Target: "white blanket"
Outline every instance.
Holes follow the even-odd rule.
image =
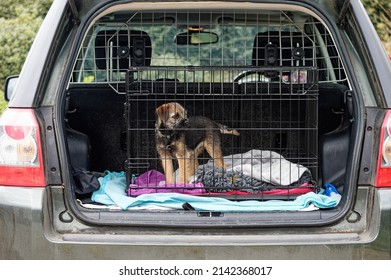
[[[267,150],[256,150],[254,149],[242,154],[235,154],[224,157],[224,161],[227,165],[227,169],[241,172],[246,175],[261,181],[268,182],[275,185],[287,186],[298,181],[305,171],[309,171],[307,168],[299,164],[293,163],[287,160],[281,155],[275,152]]]

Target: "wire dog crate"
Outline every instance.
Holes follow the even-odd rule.
[[[236,199],[252,196],[262,199],[278,190],[284,190],[284,199],[294,198],[294,190],[303,187],[314,187],[318,172],[317,144],[318,140],[318,71],[314,66],[272,66],[274,67],[256,66],[245,67],[189,66],[131,66],[126,75],[126,91],[125,116],[127,127],[127,150],[126,173],[129,186],[127,190],[129,196],[135,196],[146,193],[175,191],[181,193],[224,196]],[[240,135],[222,135],[221,146],[224,158],[225,168],[218,168],[207,152],[202,152],[197,159],[199,165],[188,182],[166,183],[162,163],[156,148],[156,110],[161,104],[176,102],[186,109],[188,116],[203,116],[225,126],[232,131],[238,131]],[[206,135],[206,127],[181,127],[180,132],[194,130]],[[176,181],[180,172],[177,160],[174,160]]]

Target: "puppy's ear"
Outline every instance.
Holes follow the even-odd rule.
[[[155,113],[156,117],[156,127],[159,127],[160,125],[164,120],[164,115],[165,109],[163,104],[162,106],[160,106],[156,109]]]
[[[187,110],[183,109],[183,117],[182,121],[185,127],[187,127],[189,124],[189,122]]]
[[[187,111],[181,104],[177,103],[176,104],[178,111],[180,111],[181,114],[184,119],[187,119]]]
[[[160,125],[161,121],[157,111],[156,109],[155,114],[155,121],[156,119],[155,123],[155,127],[158,128]]]

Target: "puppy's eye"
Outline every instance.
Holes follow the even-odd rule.
[[[180,114],[179,113],[175,113],[172,117],[175,119],[176,119],[180,118]]]

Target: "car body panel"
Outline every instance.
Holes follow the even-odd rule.
[[[359,213],[361,218],[349,217],[340,224],[323,228],[250,229],[222,230],[170,229],[90,227],[81,223],[67,213],[62,196],[63,188],[59,186],[51,189],[12,188],[0,187],[1,223],[0,231],[2,238],[0,259],[336,259],[390,259],[391,223],[390,217],[391,203],[391,190],[381,190],[371,191],[367,188],[360,188],[357,207],[361,208],[359,204],[366,202],[366,196],[374,196],[373,209],[382,209],[371,213]],[[46,209],[42,214],[42,208],[51,196],[55,202],[55,209]],[[379,227],[380,222],[382,226],[379,233],[373,230]],[[289,239],[281,238],[289,234]]]

